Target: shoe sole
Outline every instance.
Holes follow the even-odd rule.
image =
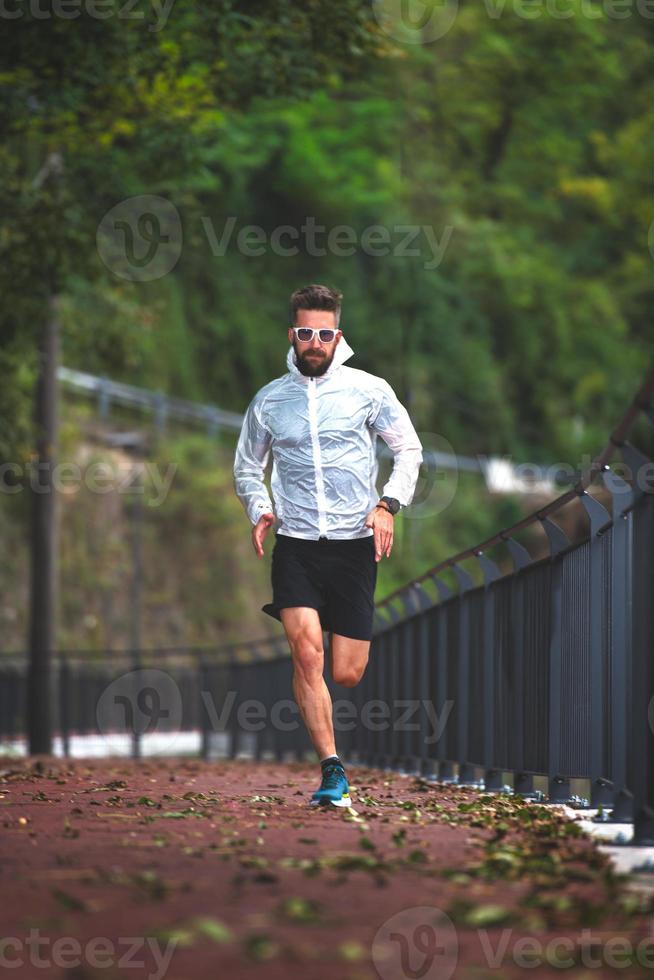
[[[310,800],[309,805],[312,806],[326,806],[331,805],[342,808],[348,808],[352,805],[350,797],[347,797],[337,801],[335,800]]]

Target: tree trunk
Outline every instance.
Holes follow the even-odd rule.
[[[35,426],[36,430],[36,454],[32,461],[29,491],[32,495],[30,614],[29,625],[29,660],[27,702],[29,754],[52,754],[52,695],[51,662],[56,640],[57,572],[57,541],[56,498],[54,478],[58,432],[57,387],[57,371],[59,340],[58,299],[54,293],[50,299],[48,315],[42,334],[39,352],[39,370],[36,388]]]

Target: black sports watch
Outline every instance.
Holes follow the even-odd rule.
[[[381,496],[380,501],[385,503],[388,509],[393,516],[399,512],[401,505],[399,501],[395,498],[390,497],[386,496]]]

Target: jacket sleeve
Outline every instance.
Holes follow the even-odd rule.
[[[412,501],[422,460],[422,446],[406,409],[400,402],[389,384],[381,379],[381,388],[375,392],[375,404],[370,425],[383,439],[394,455],[393,469],[387,482],[383,488],[382,495],[392,497],[398,500],[402,506],[407,506]]]
[[[269,431],[261,421],[259,405],[255,396],[247,409],[242,426],[236,450],[233,470],[234,488],[252,524],[256,524],[263,513],[274,513],[273,506],[264,480],[264,476],[270,453],[272,437]]]

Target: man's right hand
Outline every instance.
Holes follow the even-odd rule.
[[[252,530],[252,538],[253,546],[258,557],[260,558],[264,557],[263,544],[268,533],[274,522],[275,518],[273,513],[264,513]]]

